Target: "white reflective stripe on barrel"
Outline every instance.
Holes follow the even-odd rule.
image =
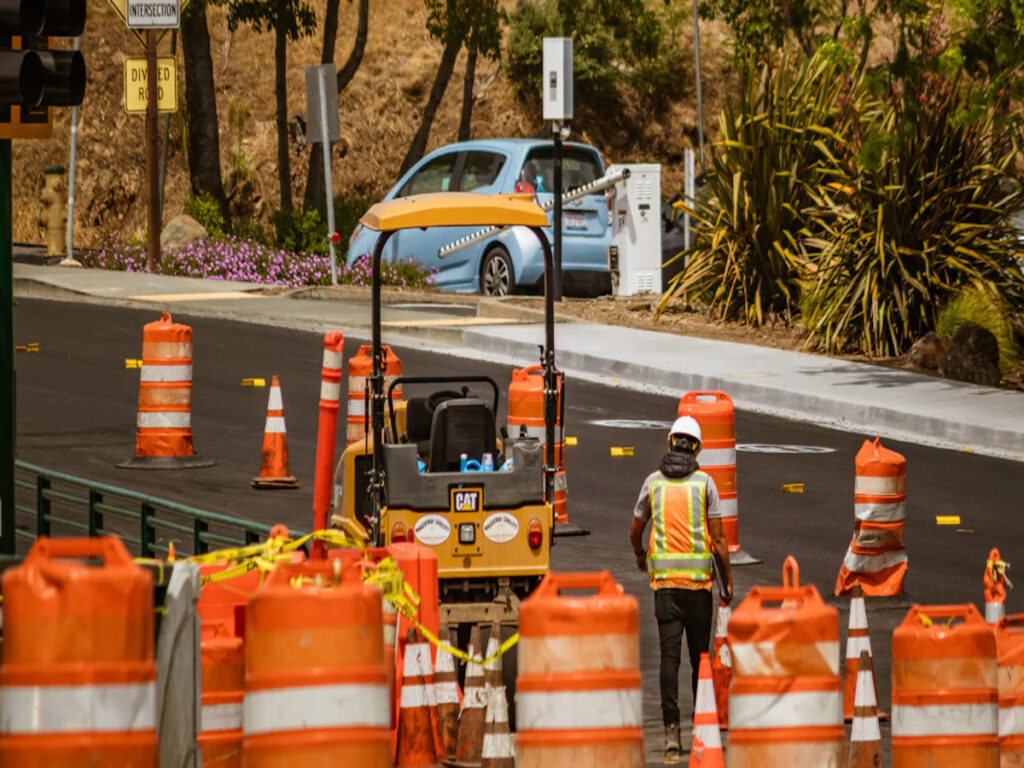
[[[702,468],[729,466],[736,465],[736,451],[734,446],[733,448],[711,449],[702,449],[698,455],[698,460]]]
[[[152,359],[192,359],[192,342],[165,342],[143,341],[142,354],[143,358]]]
[[[191,413],[187,411],[160,411],[156,412],[140,411],[137,414],[137,427],[141,429],[170,428],[191,428]]]
[[[48,733],[133,731],[153,730],[156,725],[156,684],[151,681],[142,683],[36,686],[5,686],[0,689],[0,732],[6,735]]]
[[[293,730],[339,727],[371,727],[388,728],[390,724],[390,694],[386,684],[332,684],[326,685],[263,690],[246,692],[243,705],[243,725],[245,734],[254,734]]]
[[[640,688],[573,691],[531,692],[518,691],[516,696],[517,726],[519,731],[538,730],[588,729],[642,727],[642,694]]]
[[[896,522],[905,520],[905,501],[893,503],[855,503],[855,517],[859,520],[868,520],[876,522]]]
[[[323,357],[323,368],[331,369],[340,371],[342,364],[342,352],[325,349]]]
[[[902,549],[874,554],[857,554],[849,550],[844,557],[843,565],[849,571],[861,573],[871,573],[881,571],[907,562],[906,550]]]
[[[140,378],[141,382],[152,383],[159,383],[190,382],[192,379],[192,365],[143,365],[141,369]]]
[[[893,477],[879,477],[863,475],[855,475],[855,494],[883,496],[888,495],[901,495],[905,493],[905,474]]]
[[[366,412],[366,400],[361,398],[359,399],[348,399],[348,416],[365,416]]]
[[[286,432],[284,417],[274,417],[268,416],[266,420],[265,432],[274,434]]]
[[[995,702],[989,704],[981,703],[968,703],[921,705],[905,705],[892,703],[892,737],[899,737],[970,735],[996,735],[998,731],[998,708]]]
[[[998,735],[1001,737],[1020,735],[1024,734],[1024,705],[999,707],[998,720]]]
[[[718,513],[721,518],[738,517],[738,497],[726,498],[722,498],[720,495],[719,502]]]
[[[754,694],[731,692],[729,703],[729,724],[732,732],[742,729],[769,729],[795,727],[842,726],[843,718],[841,690],[831,691],[812,691]]]
[[[242,707],[242,701],[211,705],[203,705],[201,712],[201,731],[206,732],[210,731],[231,730],[241,729],[243,720]]]
[[[744,676],[790,676],[790,657],[798,656],[806,663],[813,661],[815,665],[825,666],[832,675],[838,675],[840,660],[839,640],[800,644],[800,649],[790,645],[784,654],[779,658],[777,644],[772,641],[765,641],[752,643],[736,642],[729,644],[733,665],[734,673]],[[814,659],[810,658],[815,652],[818,658]]]

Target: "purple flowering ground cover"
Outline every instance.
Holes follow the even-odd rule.
[[[296,253],[267,246],[251,241],[227,236],[222,239],[195,243],[163,253],[159,273],[164,275],[240,281],[283,286],[331,285],[330,258],[327,254]],[[145,245],[114,238],[102,248],[87,253],[83,258],[83,266],[133,272],[148,272]],[[433,273],[413,260],[382,263],[381,277],[383,285],[420,288],[433,286]],[[338,284],[369,286],[370,272],[368,259],[362,259],[350,268],[344,266],[342,257],[339,264]]]

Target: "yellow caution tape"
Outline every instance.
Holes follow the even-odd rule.
[[[564,441],[566,446],[577,446],[578,442],[577,437],[573,436],[565,436]]]
[[[15,345],[14,349],[16,353],[17,352],[25,352],[32,353],[40,351],[40,346],[38,342],[34,342],[23,345]]]
[[[1009,563],[1003,560],[996,560],[986,559],[986,568],[992,571],[993,580],[998,581],[999,577],[1005,581],[1007,589],[1013,589],[1013,584],[1005,573],[1010,567]]]
[[[961,517],[958,515],[948,515],[946,516],[936,516],[936,525],[961,525]]]
[[[634,446],[610,446],[610,456],[634,456]]]
[[[266,387],[266,380],[263,378],[243,378],[241,381],[241,387]]]
[[[804,493],[805,487],[805,483],[799,482],[801,483],[788,483],[782,485],[782,491],[786,493]]]
[[[142,359],[125,358],[125,369],[140,369],[142,366]]]

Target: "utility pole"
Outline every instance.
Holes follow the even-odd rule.
[[[146,29],[147,77],[147,105],[145,123],[146,145],[147,203],[147,267],[150,273],[158,271],[161,261],[160,246],[161,222],[160,201],[159,148],[157,45],[157,29]]]

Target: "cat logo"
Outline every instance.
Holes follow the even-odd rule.
[[[483,493],[482,488],[453,488],[451,491],[451,511],[460,513],[469,512],[478,512],[482,510],[482,499]]]

